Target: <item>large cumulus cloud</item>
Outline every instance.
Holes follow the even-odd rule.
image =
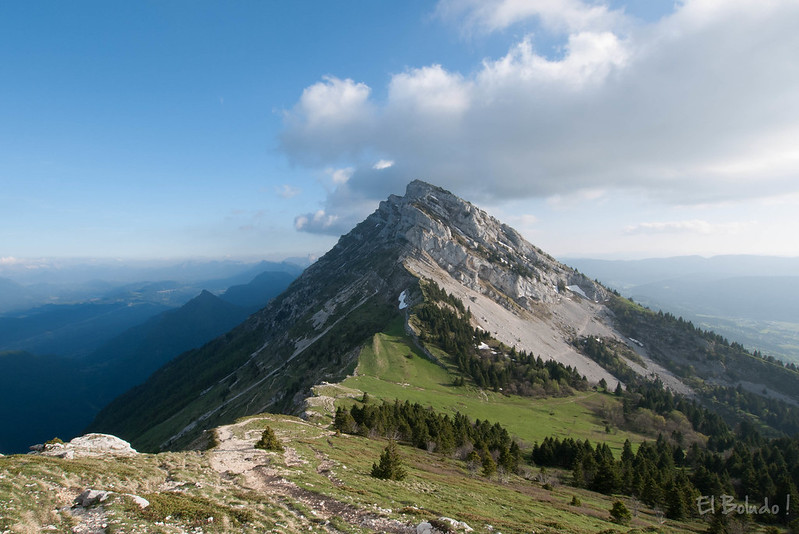
[[[355,80],[328,77],[304,90],[296,105],[285,113],[281,147],[294,163],[323,168],[347,169],[347,179],[338,181],[320,212],[297,217],[298,229],[332,233],[343,232],[390,192],[399,192],[411,178],[426,179],[470,197],[492,201],[612,190],[641,191],[677,205],[774,195],[796,190],[799,161],[799,65],[794,56],[799,47],[799,1],[687,0],[668,16],[654,23],[637,22],[618,11],[574,0],[540,2],[448,0],[439,4],[438,14],[472,31],[493,32],[530,20],[537,28],[564,35],[563,55],[552,58],[538,52],[532,33],[511,45],[503,57],[484,59],[472,73],[449,71],[444,64],[421,65],[392,75],[383,99],[375,99],[371,88]],[[391,166],[375,165],[390,160]]]

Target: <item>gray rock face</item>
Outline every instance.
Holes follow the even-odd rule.
[[[499,301],[505,296],[524,308],[530,309],[536,302],[556,302],[564,288],[569,285],[578,286],[589,299],[598,300],[605,297],[604,290],[580,274],[561,264],[528,242],[517,232],[480,209],[445,190],[417,180],[409,184],[404,197],[390,196],[366,222],[371,226],[380,227],[379,238],[386,240],[405,241],[411,249],[422,252],[428,260],[445,270],[463,285]]]

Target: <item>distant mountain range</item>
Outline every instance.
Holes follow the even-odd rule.
[[[695,256],[629,261],[614,261],[576,258],[563,261],[638,302],[655,310],[661,309],[683,317],[706,329],[715,331],[750,348],[795,363],[799,362],[799,258],[734,255],[706,258]]]
[[[55,435],[74,436],[86,426],[100,409],[118,395],[143,381],[154,371],[182,352],[197,347],[231,329],[284,290],[300,271],[299,267],[280,264],[260,263],[257,268],[281,269],[261,272],[245,284],[238,283],[217,296],[206,290],[177,309],[147,301],[145,295],[186,287],[174,282],[128,285],[108,291],[106,301],[44,306],[12,316],[0,317],[0,405],[5,421],[15,423],[0,430],[0,452],[20,452],[35,442],[49,439]],[[253,276],[253,269],[248,269],[224,281],[209,281],[212,288],[228,281],[237,282]]]
[[[121,262],[78,260],[23,261],[0,264],[0,314],[18,314],[35,307],[50,304],[76,304],[94,301],[139,300],[173,307],[182,305],[205,289],[217,294],[234,285],[246,284],[263,271],[283,271],[297,276],[311,261],[293,257],[292,261],[274,262],[265,261],[248,263],[237,261],[187,261],[178,263],[133,261]]]

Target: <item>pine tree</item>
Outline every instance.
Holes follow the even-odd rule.
[[[255,448],[279,452],[284,450],[284,448],[274,433],[274,432],[268,425],[263,432],[260,440],[255,444]]]
[[[404,467],[395,442],[391,440],[382,453],[380,459],[379,464],[373,464],[371,474],[373,477],[386,480],[402,480],[406,477],[407,473]]]
[[[619,524],[627,524],[631,519],[631,513],[626,506],[622,501],[617,500],[613,504],[611,510],[610,509],[611,520]]]
[[[687,515],[687,511],[683,497],[683,490],[676,482],[672,481],[666,488],[666,515],[669,519],[680,520],[684,519]]]
[[[574,463],[572,474],[572,484],[576,487],[585,487],[585,479],[583,471],[582,460],[580,457]]]
[[[340,432],[347,433],[353,433],[356,426],[356,423],[351,413],[339,406],[336,410],[334,421],[334,428]]]
[[[485,477],[489,478],[495,474],[497,470],[497,464],[488,450],[484,448],[482,452],[482,464],[483,470],[482,472]]]
[[[476,472],[477,468],[481,463],[480,455],[474,450],[469,452],[469,453],[466,459],[467,468],[468,468],[471,474],[473,474]]]
[[[595,475],[591,483],[590,488],[595,491],[609,495],[619,490],[621,486],[621,478],[616,463],[610,458],[604,458],[599,464]]]
[[[630,463],[634,460],[635,456],[632,450],[631,444],[629,440],[630,439],[626,439],[623,446],[623,450],[621,456],[621,461],[625,464]]]

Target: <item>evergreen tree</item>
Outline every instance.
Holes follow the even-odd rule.
[[[469,470],[471,474],[474,474],[479,466],[480,466],[482,462],[478,453],[474,450],[469,452],[466,458],[466,463]]]
[[[672,480],[666,487],[666,515],[669,519],[680,520],[686,519],[687,511],[683,496],[683,492],[681,487]]]
[[[382,453],[380,459],[379,464],[373,464],[371,474],[373,477],[386,480],[402,480],[406,477],[407,473],[404,467],[395,442],[391,440]]]
[[[356,427],[356,423],[351,413],[339,406],[336,410],[334,421],[334,428],[340,432],[347,433],[354,433]]]
[[[626,506],[622,501],[617,500],[613,504],[611,510],[610,509],[611,520],[619,524],[626,525],[630,521],[632,516],[631,513]]]
[[[259,441],[255,444],[255,448],[279,452],[284,450],[284,448],[274,433],[274,432],[268,425],[263,432]]]
[[[603,458],[599,464],[595,475],[589,488],[595,491],[609,495],[618,491],[621,485],[621,478],[617,467],[612,458]]]
[[[629,440],[630,439],[626,439],[624,444],[622,453],[621,458],[622,463],[630,463],[634,460],[635,456],[632,450],[631,444]]]
[[[574,461],[574,466],[572,472],[572,484],[576,487],[584,487],[586,486],[582,463],[582,459],[578,459]]]
[[[497,464],[488,450],[484,448],[482,452],[482,458],[483,476],[489,478],[495,474],[497,470]]]

